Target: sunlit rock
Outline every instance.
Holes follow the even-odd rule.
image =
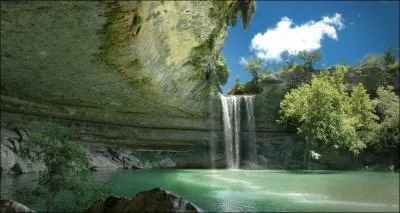
[[[16,159],[14,152],[8,147],[2,144],[1,145],[1,170],[4,171],[10,170],[15,165]]]
[[[31,213],[35,212],[26,206],[16,201],[10,200],[2,200],[4,199],[0,200],[0,212],[3,213]]]

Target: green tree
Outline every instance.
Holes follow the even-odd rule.
[[[303,72],[305,71],[304,67],[300,64],[296,62],[289,62],[291,63],[287,63],[287,65],[282,68],[282,71],[287,72]]]
[[[394,61],[396,61],[393,53],[393,49],[392,48],[388,48],[385,52],[384,54],[384,58],[385,66],[388,67],[393,64],[396,62]]]
[[[353,87],[352,91],[348,93],[346,85],[344,83],[344,74],[349,70],[345,67],[339,66],[332,75],[325,71],[318,75],[314,74],[309,84],[304,84],[300,87],[292,90],[286,94],[280,105],[280,118],[279,122],[294,125],[297,129],[297,133],[305,137],[305,148],[303,162],[303,166],[306,166],[306,162],[308,158],[308,151],[313,144],[320,143],[344,147],[357,154],[364,149],[373,137],[373,133],[376,127],[377,116],[373,113],[375,107],[365,90],[361,84]]]
[[[358,67],[361,68],[367,68],[372,69],[381,68],[383,67],[385,63],[384,58],[382,54],[371,53],[366,55],[358,62]]]
[[[376,140],[376,144],[378,148],[395,146],[400,144],[400,135],[399,124],[400,126],[399,117],[400,117],[399,112],[400,105],[399,104],[399,98],[393,90],[395,89],[391,86],[385,87],[379,87],[377,91],[378,96],[375,101],[377,102],[377,111],[380,118],[379,128],[377,129],[377,133],[378,139]]]
[[[304,67],[307,71],[312,72],[313,70],[313,64],[314,64],[322,59],[322,55],[319,51],[313,50],[315,51],[309,51],[303,50],[298,53],[298,57],[304,62]]]
[[[384,62],[386,70],[390,72],[391,73],[399,72],[399,61],[398,54],[395,54],[395,52],[392,48],[388,48],[387,51],[385,51],[383,58],[384,58]],[[398,79],[394,80],[396,81],[397,80],[398,82]]]
[[[254,81],[257,81],[258,77],[258,74],[266,70],[266,62],[264,59],[260,58],[249,58],[244,65],[245,70],[249,72],[252,76]]]
[[[48,211],[55,211],[54,204],[54,199],[63,191],[70,191],[74,195],[75,203],[78,208],[82,208],[87,207],[87,205],[100,197],[103,189],[99,190],[90,189],[87,185],[87,179],[90,172],[87,167],[88,160],[86,154],[77,144],[70,142],[69,137],[69,132],[67,129],[57,125],[48,123],[37,123],[35,122],[30,125],[29,130],[30,144],[26,144],[20,148],[22,156],[31,160],[43,162],[46,167],[45,171],[41,173],[38,179],[38,185],[31,193],[36,196],[44,197]],[[22,193],[28,193],[25,189]]]

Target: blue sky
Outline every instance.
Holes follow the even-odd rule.
[[[287,51],[293,54],[303,49],[311,50],[317,48],[323,55],[323,60],[316,65],[328,66],[343,63],[352,65],[358,62],[366,53],[381,53],[390,47],[399,49],[399,1],[257,1],[256,12],[249,28],[246,32],[242,26],[241,20],[238,20],[237,25],[228,29],[228,35],[223,48],[223,53],[232,72],[227,83],[222,89],[226,92],[232,85],[238,75],[242,83],[248,81],[252,78],[243,68],[240,61],[251,56],[260,56],[265,58],[271,68],[279,67],[279,60],[284,61],[278,54],[283,51]]]

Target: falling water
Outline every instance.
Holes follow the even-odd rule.
[[[245,101],[246,105],[247,114],[248,122],[248,127],[249,135],[248,139],[250,156],[251,156],[250,160],[254,163],[257,163],[257,149],[256,145],[255,128],[254,106],[254,96],[244,96]]]
[[[238,168],[240,159],[240,146],[239,148],[240,136],[240,121],[240,96],[225,96],[227,97],[221,95],[221,99],[223,112],[224,130],[225,144],[225,148],[226,160],[229,168]]]
[[[240,132],[241,118],[241,100],[244,99],[246,106],[246,113],[247,115],[250,134],[249,140],[247,143],[250,145],[251,155],[256,157],[255,142],[255,135],[253,105],[254,96],[225,96],[221,95],[221,100],[222,106],[224,127],[225,147],[226,160],[229,168],[238,169],[240,165],[241,147]]]
[[[217,143],[216,122],[217,112],[215,109],[215,101],[217,97],[217,91],[216,85],[218,85],[219,79],[218,81],[218,76],[215,71],[215,65],[213,60],[216,56],[212,54],[208,57],[208,66],[210,70],[210,74],[211,80],[209,97],[208,104],[209,119],[209,123],[211,130],[211,132],[209,136],[209,149],[210,163],[211,169],[214,169],[215,167],[216,145]]]
[[[240,160],[240,114],[240,97],[235,97],[234,99],[233,97],[233,102],[234,108],[233,106],[234,112],[234,134],[235,132],[234,142],[233,147],[234,145],[235,156],[234,161],[233,168],[239,168]]]

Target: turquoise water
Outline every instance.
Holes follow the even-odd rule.
[[[370,172],[314,171],[295,172],[271,170],[121,170],[113,172],[96,172],[90,181],[98,183],[109,182],[112,186],[114,194],[127,197],[131,197],[140,191],[148,190],[155,187],[162,187],[180,195],[207,211],[220,212],[244,211],[248,212],[263,211],[358,211],[365,212],[370,211],[399,212],[399,173]],[[35,175],[23,175],[16,178],[2,175],[2,197],[12,197],[16,185],[30,185]],[[37,210],[43,210],[43,203],[38,200],[29,206]]]

